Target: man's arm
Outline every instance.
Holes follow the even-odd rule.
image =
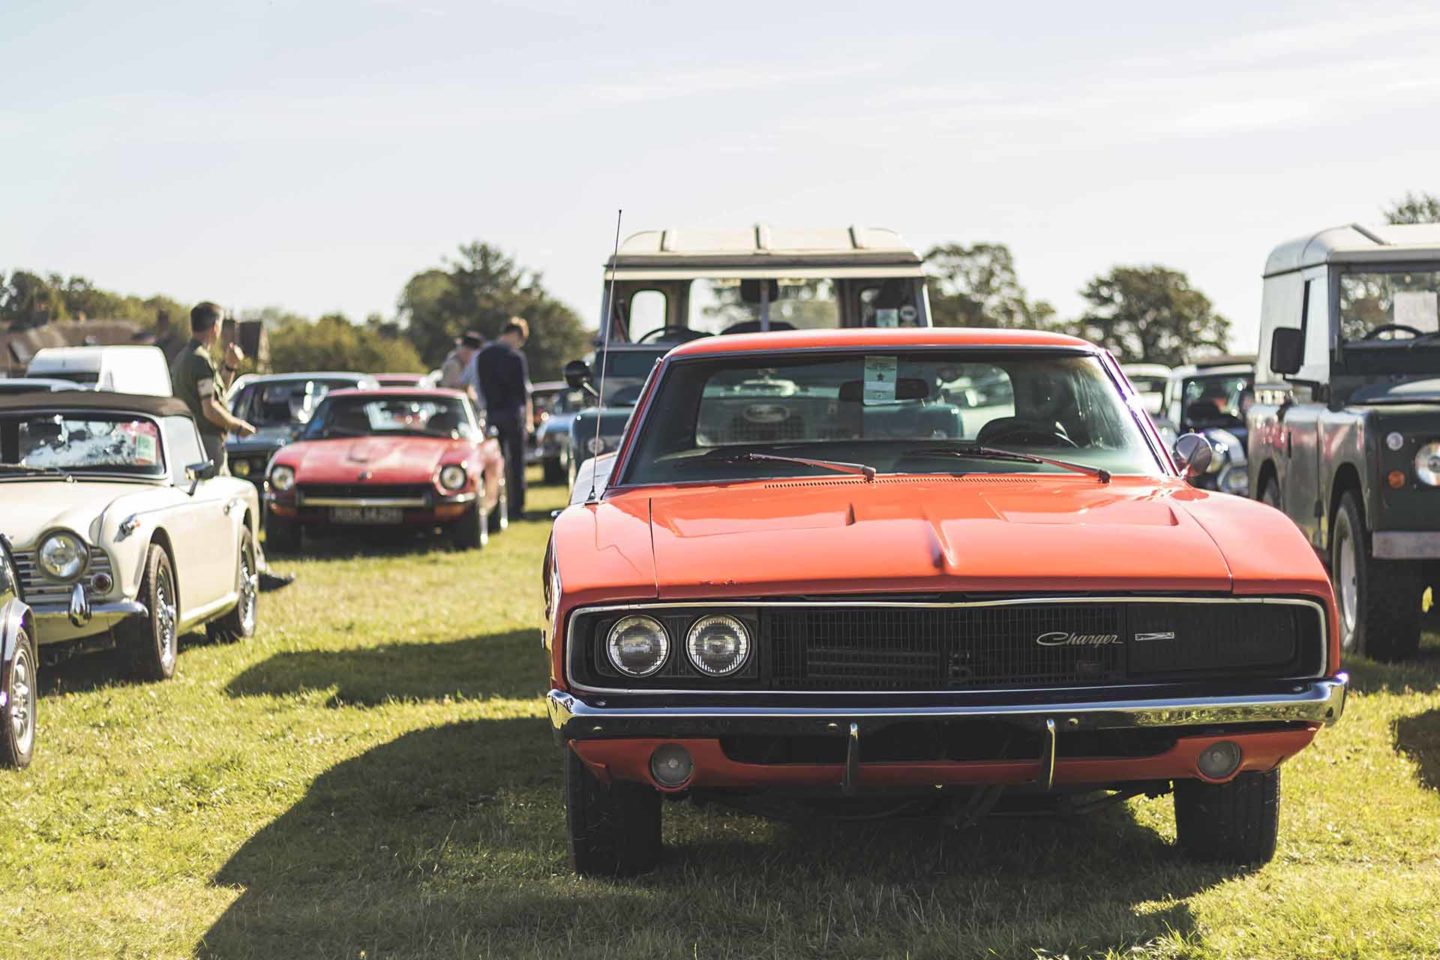
[[[228,432],[233,432],[243,436],[253,435],[256,431],[254,427],[246,421],[232,415],[212,392],[209,396],[202,396],[202,410],[208,422]]]

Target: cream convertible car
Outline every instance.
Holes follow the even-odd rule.
[[[215,476],[187,407],[176,399],[106,393],[70,392],[0,397],[0,530],[12,544],[24,596],[35,615],[37,639],[42,649],[59,644],[84,649],[121,645],[139,676],[162,680],[174,674],[180,634],[206,623],[213,638],[231,640],[252,635],[256,624],[258,499],[253,485],[243,480]]]

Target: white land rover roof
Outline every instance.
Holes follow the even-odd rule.
[[[1274,249],[1267,260],[1264,276],[1269,277],[1327,263],[1345,262],[1350,263],[1440,260],[1440,224],[1366,226],[1352,224],[1328,229],[1283,243]]]
[[[621,280],[651,280],[697,278],[845,278],[924,277],[923,260],[895,231],[883,228],[774,229],[764,224],[750,228],[723,230],[664,230],[639,232],[624,240],[614,261],[614,276]],[[612,274],[607,263],[606,280]]]

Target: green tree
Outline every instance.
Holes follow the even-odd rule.
[[[446,262],[443,268],[430,268],[412,276],[399,297],[400,321],[406,335],[429,365],[438,365],[453,346],[455,339],[466,330],[475,330],[487,338],[496,338],[509,318],[519,315],[529,323],[531,338],[525,349],[534,379],[557,378],[566,362],[585,353],[591,341],[575,311],[547,294],[540,274],[520,265],[498,248],[478,241],[461,247],[457,258]]]
[[[1008,327],[1045,329],[1054,326],[1055,310],[1045,301],[1031,301],[1018,280],[1011,251],[1004,244],[981,243],[970,246],[949,244],[933,247],[924,257],[931,280],[931,310],[935,326]]]
[[[346,370],[367,373],[394,372],[419,372],[426,369],[413,345],[395,331],[387,332],[384,324],[353,324],[341,314],[327,314],[312,323],[293,314],[283,314],[274,319],[267,317],[271,366],[276,373],[315,370]]]
[[[65,319],[69,316],[63,291],[64,282],[58,274],[52,274],[48,277],[22,270],[15,270],[7,277],[0,275],[0,318],[6,325],[17,329],[38,326],[52,321]]]
[[[1407,192],[1402,199],[1391,204],[1383,213],[1388,224],[1417,224],[1440,223],[1440,196],[1433,194]]]
[[[1159,266],[1113,268],[1109,273],[1092,279],[1080,293],[1092,305],[1090,310],[1073,324],[1073,333],[1111,349],[1123,362],[1150,362],[1177,366],[1200,354],[1227,350],[1230,322],[1216,312],[1207,296],[1192,287],[1185,273]]]

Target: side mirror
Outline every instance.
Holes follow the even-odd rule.
[[[1204,474],[1208,469],[1214,457],[1214,451],[1208,439],[1202,435],[1194,433],[1187,433],[1179,437],[1175,442],[1172,455],[1175,465],[1187,480]]]
[[[1277,327],[1272,332],[1270,351],[1270,367],[1272,372],[1283,375],[1293,375],[1302,368],[1304,351],[1303,330],[1291,327]]]
[[[570,388],[583,390],[592,397],[599,396],[593,385],[593,374],[588,365],[582,360],[571,360],[564,368],[564,380]]]
[[[493,425],[487,425],[485,429],[485,435],[489,438],[497,438],[501,435],[498,427],[492,424]]]
[[[218,468],[213,460],[207,460],[187,465],[184,473],[191,483],[190,494],[194,494],[199,482],[211,479],[218,475]]]

